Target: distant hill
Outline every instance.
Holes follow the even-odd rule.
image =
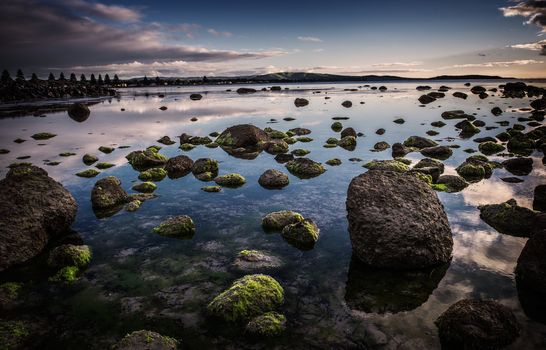
[[[389,75],[369,75],[357,76],[316,73],[294,72],[279,72],[260,75],[240,76],[236,76],[230,77],[226,76],[210,77],[159,77],[160,80],[173,82],[176,81],[188,83],[216,84],[229,83],[282,83],[315,82],[373,82],[396,81],[431,81],[454,80],[464,80],[468,81],[477,80],[501,80],[514,79],[497,76],[481,75],[445,75],[428,78],[411,78]],[[143,77],[129,79],[128,82],[143,82]],[[147,78],[151,82],[158,78]]]

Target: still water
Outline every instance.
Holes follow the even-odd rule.
[[[448,214],[454,240],[452,263],[427,272],[403,274],[366,269],[352,258],[345,209],[346,190],[351,179],[367,170],[361,166],[372,159],[391,159],[391,151],[372,152],[377,141],[401,142],[411,135],[425,136],[428,129],[440,132],[432,138],[445,145],[461,145],[445,163],[445,174],[456,174],[454,169],[470,155],[462,150],[477,147],[475,141],[459,139],[453,119],[440,129],[430,126],[446,110],[460,109],[499,129],[481,131],[478,137],[493,136],[505,129],[494,122],[505,120],[512,124],[528,114],[529,99],[501,99],[497,93],[482,101],[459,82],[432,84],[432,88],[447,84],[453,88],[444,98],[420,108],[415,83],[391,83],[384,92],[362,88],[351,92],[361,84],[293,84],[289,90],[241,95],[222,87],[123,89],[120,97],[90,106],[91,117],[81,123],[71,119],[65,111],[40,117],[29,116],[0,119],[0,147],[11,151],[0,156],[0,177],[5,177],[9,163],[24,161],[43,167],[69,190],[80,205],[73,228],[93,250],[93,261],[78,283],[65,287],[53,286],[37,271],[5,277],[25,281],[23,292],[26,302],[9,314],[41,320],[47,325],[42,347],[105,349],[132,330],[147,329],[177,338],[189,348],[321,348],[436,349],[440,347],[434,320],[451,304],[463,298],[495,299],[513,310],[522,327],[521,335],[510,349],[546,348],[546,326],[529,320],[521,309],[514,279],[514,267],[526,239],[500,234],[480,220],[477,205],[516,199],[521,206],[531,207],[533,187],[546,181],[546,171],[539,152],[534,152],[534,171],[519,184],[505,183],[499,178],[513,175],[497,168],[491,178],[471,185],[460,193],[437,193]],[[220,174],[241,173],[248,182],[238,189],[224,189],[219,193],[206,193],[200,189],[207,184],[190,175],[174,180],[167,178],[157,183],[157,198],[146,201],[136,213],[122,211],[109,218],[97,219],[91,209],[90,194],[94,183],[101,177],[116,175],[129,193],[138,175],[124,159],[128,152],[159,144],[155,141],[166,134],[175,140],[182,132],[201,137],[243,122],[284,131],[298,126],[310,129],[313,142],[292,144],[290,149],[303,148],[310,150],[309,158],[322,163],[336,157],[344,163],[336,168],[325,165],[327,172],[316,178],[303,180],[289,174],[291,185],[281,190],[267,190],[258,185],[258,177],[267,169],[287,170],[265,151],[252,161],[231,157],[220,148],[210,149],[200,145],[187,153],[179,149],[179,142],[160,151],[168,157],[185,154],[195,160],[206,156],[220,161]],[[206,303],[243,274],[230,268],[235,257],[241,249],[262,249],[282,259],[283,267],[268,271],[285,289],[285,303],[281,309],[289,321],[285,335],[271,340],[246,339],[241,329],[208,318]],[[279,234],[263,232],[260,219],[270,211],[293,209],[316,222],[322,233],[313,250],[303,252],[285,242]],[[196,233],[192,240],[178,240],[153,234],[152,228],[173,215],[190,215],[196,223]],[[333,117],[350,117],[342,123],[364,133],[354,151],[321,147],[329,137],[340,137],[330,127]],[[88,168],[80,161],[84,153],[98,154],[100,161],[117,164],[91,180],[73,175]],[[38,132],[49,132],[59,135],[47,141],[35,141],[29,136]],[[99,146],[126,146],[107,155],[97,151]],[[311,101],[307,107],[296,108],[294,98],[304,97]],[[467,101],[452,97],[453,90],[470,93]],[[489,112],[496,105],[505,112],[497,118]],[[202,92],[203,100],[191,101],[189,93]],[[416,163],[423,156],[411,152],[407,157]],[[345,99],[353,102],[351,109],[340,106]],[[60,157],[61,152],[74,152],[76,156]],[[486,82],[485,88],[496,87],[499,82]],[[374,132],[381,127],[387,131],[381,137]],[[62,162],[56,166],[45,166],[45,162]],[[392,123],[402,116],[405,124]],[[13,143],[16,138],[26,139],[24,143]],[[356,157],[363,161],[348,161]]]

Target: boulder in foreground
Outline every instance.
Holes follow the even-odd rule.
[[[436,321],[443,348],[454,349],[498,349],[506,346],[512,343],[519,335],[519,327],[516,319],[513,313],[505,306],[494,301],[464,299],[450,306]]]
[[[420,180],[415,176],[388,171],[372,171],[353,178],[349,186],[346,204],[348,213],[349,231],[354,253],[360,260],[369,265],[382,268],[405,269],[424,268],[447,262],[451,259],[453,243],[450,227],[443,207],[436,194],[426,182]]]
[[[174,350],[178,348],[178,341],[172,338],[151,331],[143,330],[138,330],[127,335],[112,348],[116,350]]]
[[[21,165],[13,168],[7,173],[6,178],[0,181],[0,236],[2,241],[0,245],[0,272],[12,266],[26,262],[41,252],[51,239],[57,238],[68,232],[76,216],[77,204],[74,198],[61,184],[50,178],[45,170],[34,166]]]

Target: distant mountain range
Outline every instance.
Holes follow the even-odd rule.
[[[166,81],[170,81],[177,80],[186,82],[190,81],[208,83],[219,83],[226,82],[239,83],[243,82],[250,83],[286,83],[309,82],[372,82],[395,81],[432,81],[455,80],[502,80],[515,79],[498,76],[482,75],[444,75],[428,78],[411,78],[389,75],[368,75],[358,76],[315,73],[295,72],[280,72],[261,75],[241,76],[227,77],[229,76],[209,77],[206,78],[202,77],[160,77],[159,79]],[[142,81],[144,77],[128,79],[133,82]],[[155,77],[149,77],[148,80],[154,81]]]

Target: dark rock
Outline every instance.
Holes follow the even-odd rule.
[[[524,182],[524,180],[516,177],[505,177],[500,179],[503,181],[509,183],[519,183]]]
[[[97,156],[89,154],[85,154],[82,159],[84,164],[87,165],[91,165],[99,160],[99,159]]]
[[[300,136],[307,135],[311,133],[311,130],[305,128],[301,128],[297,127],[299,128],[293,128],[289,130],[291,132],[295,134],[293,135]]]
[[[422,154],[427,157],[443,160],[448,159],[453,153],[452,149],[446,146],[436,146],[434,147],[429,147],[421,149],[421,154]]]
[[[395,158],[403,157],[407,154],[413,151],[411,148],[405,146],[400,143],[396,143],[392,145],[392,157]]]
[[[167,171],[169,178],[174,179],[182,177],[190,173],[193,166],[193,160],[185,155],[180,155],[171,158],[166,162],[165,169]]]
[[[460,110],[450,110],[452,111],[447,111],[443,112],[441,116],[442,118],[447,120],[456,119],[466,119],[469,117],[468,116],[464,111]]]
[[[471,88],[471,92],[474,94],[478,94],[485,93],[486,89],[484,87],[480,86],[474,86]]]
[[[190,95],[190,99],[193,100],[200,100],[202,99],[202,95],[197,93],[194,93]]]
[[[171,145],[175,143],[175,141],[171,140],[169,136],[164,136],[157,140],[157,142],[167,145]]]
[[[228,128],[222,132],[215,142],[222,146],[237,148],[248,148],[257,147],[268,140],[268,136],[265,131],[255,126],[248,124],[243,124],[237,125]]]
[[[143,330],[139,330],[128,334],[112,348],[116,350],[174,350],[178,348],[178,341],[172,338],[151,331]]]
[[[496,349],[502,348],[512,343],[519,335],[519,326],[513,313],[505,306],[494,301],[465,299],[450,306],[436,321],[439,331],[442,348],[451,349],[465,349],[469,350]]]
[[[290,154],[278,154],[275,156],[275,160],[279,163],[286,163],[294,159],[294,155]]]
[[[257,182],[263,187],[271,189],[278,188],[283,188],[289,184],[289,180],[288,176],[284,173],[280,171],[273,169],[269,169],[262,174]]]
[[[463,190],[469,185],[463,177],[455,175],[443,175],[438,178],[437,183],[438,184],[443,184],[447,187],[445,191],[450,193],[462,191]]]
[[[468,95],[466,93],[460,92],[454,92],[453,95],[454,97],[463,99],[467,99]]]
[[[295,247],[301,250],[311,250],[314,246],[319,237],[319,230],[316,224],[312,220],[308,219],[304,219],[295,223],[289,224],[284,227],[281,234],[284,239],[289,243]]]
[[[374,146],[374,150],[377,151],[382,151],[387,149],[391,147],[390,146],[387,142],[383,141],[379,141],[381,142],[377,142]]]
[[[369,171],[352,179],[349,187],[346,205],[348,213],[349,231],[354,253],[362,261],[372,266],[397,269],[409,269],[429,267],[450,261],[453,244],[450,227],[442,205],[429,185],[414,176],[387,171]]]
[[[294,102],[295,106],[298,107],[303,107],[308,105],[309,103],[310,102],[306,99],[302,98],[296,98]]]
[[[190,239],[194,236],[195,232],[195,225],[191,217],[187,215],[180,215],[168,219],[163,222],[158,226],[153,229],[153,232],[160,235],[165,237],[169,237],[181,239]]]
[[[472,141],[479,143],[490,142],[496,142],[498,141],[494,138],[489,136],[487,137],[477,138]]]
[[[347,100],[347,101],[342,102],[342,106],[346,108],[348,108],[352,107],[352,102]]]
[[[423,104],[428,104],[433,102],[437,99],[428,95],[423,95],[418,98],[419,102]]]
[[[341,137],[342,139],[347,136],[351,136],[355,138],[357,137],[357,134],[355,130],[351,127],[347,127],[341,131]]]
[[[128,154],[126,158],[133,167],[135,169],[140,171],[149,168],[162,166],[166,163],[167,159],[166,157],[159,153],[157,149],[153,147],[151,147],[143,151],[134,151]]]
[[[532,101],[531,104],[530,104],[533,109],[538,110],[542,110],[546,109],[546,98],[543,97],[543,98]]]
[[[191,170],[194,175],[199,179],[205,181],[210,181],[218,176],[219,167],[218,166],[218,161],[208,158],[200,158],[193,163]]]
[[[501,233],[519,237],[528,237],[533,231],[535,227],[535,221],[537,218],[537,212],[527,208],[518,206],[516,201],[513,199],[509,199],[506,203],[482,205],[477,208],[480,210],[480,216],[486,223],[494,228]]]
[[[82,122],[86,121],[89,117],[90,115],[90,111],[86,104],[80,103],[76,103],[69,106],[68,110],[68,114],[70,118],[78,122]]]
[[[235,91],[239,94],[243,94],[254,93],[256,92],[256,89],[250,88],[240,88]]]
[[[506,160],[502,163],[506,170],[514,175],[521,176],[525,176],[531,173],[533,166],[533,162],[532,158],[514,158]]]
[[[300,178],[312,178],[321,175],[325,170],[323,166],[319,163],[307,158],[298,158],[287,162],[286,167],[290,173]]]
[[[502,114],[503,113],[502,109],[501,109],[498,107],[494,107],[491,111],[491,112],[494,116],[498,116]]]
[[[376,132],[377,135],[383,135],[385,133],[385,129],[381,128],[379,129],[377,129]]]
[[[539,211],[545,212],[546,210],[546,185],[537,185],[534,190],[533,209]]]
[[[5,178],[0,181],[0,236],[2,240],[0,247],[0,272],[16,265],[25,263],[37,255],[45,248],[49,241],[70,233],[70,227],[76,217],[77,205],[75,200],[63,186],[48,176],[46,170],[33,166],[21,165],[10,169]]]
[[[423,137],[417,136],[410,136],[409,138],[404,141],[404,146],[409,147],[414,147],[420,149],[432,147],[439,145],[434,141]]]
[[[101,179],[96,182],[91,193],[91,200],[94,211],[97,217],[105,217],[110,216],[119,211],[128,200],[128,196],[124,189],[121,186],[121,181],[117,178],[113,176],[109,176]]]
[[[441,162],[437,160],[428,158],[424,158],[419,161],[414,167],[414,169],[424,168],[431,167],[435,167],[439,169],[441,174],[442,173],[444,172],[444,164]]]

